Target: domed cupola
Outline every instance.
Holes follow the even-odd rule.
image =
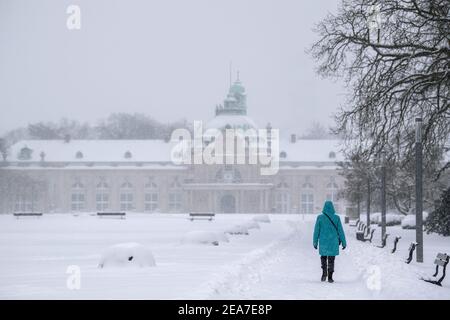
[[[206,124],[206,129],[212,128],[221,129],[233,128],[234,129],[240,128],[245,130],[250,129],[256,129],[257,127],[253,121],[247,115],[247,109],[245,88],[242,84],[239,78],[239,72],[236,81],[232,84],[231,84],[227,95],[224,101],[223,105],[217,105],[215,111],[215,118],[214,118]]]
[[[216,115],[220,115],[225,114],[230,115],[246,115],[247,113],[246,96],[245,89],[241,82],[239,78],[239,74],[238,72],[237,80],[231,85],[223,106],[218,106],[216,109]]]

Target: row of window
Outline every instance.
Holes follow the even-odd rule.
[[[133,186],[130,182],[125,182],[121,185],[119,198],[120,210],[126,211],[135,210],[135,203]],[[85,189],[83,183],[77,182],[72,185],[71,204],[71,211],[82,211],[86,209]],[[158,210],[158,198],[157,186],[153,181],[149,181],[145,186],[144,205],[144,210],[148,212],[154,212]],[[96,211],[106,211],[110,209],[110,199],[109,186],[104,182],[100,182],[96,187]],[[170,186],[175,189],[174,192],[169,193],[169,200],[168,207],[171,212],[177,212],[181,211],[182,205],[182,194],[177,190],[180,186],[176,179]]]
[[[289,213],[291,204],[290,201],[290,193],[284,192],[277,192],[275,198],[275,208],[277,213]],[[315,213],[314,202],[314,193],[302,193],[300,196],[300,213],[311,214]],[[339,207],[337,203],[337,190],[331,189],[331,192],[326,194],[326,200],[333,201],[336,211],[339,211]]]
[[[130,211],[135,209],[135,200],[133,192],[121,192],[119,198],[120,211]],[[85,193],[73,191],[71,195],[71,211],[82,211],[86,209],[86,202]],[[158,204],[159,196],[157,192],[150,192],[144,194],[144,210],[147,212],[153,212],[157,211],[159,207]],[[180,212],[182,208],[182,192],[173,192],[169,193],[168,208],[170,212]],[[110,197],[109,193],[96,193],[96,211],[106,211],[110,209]]]

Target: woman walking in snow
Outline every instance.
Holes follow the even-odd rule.
[[[342,249],[346,249],[346,241],[344,231],[339,217],[335,213],[334,204],[330,201],[326,201],[323,208],[322,213],[318,215],[315,225],[313,239],[313,245],[316,250],[319,244],[319,253],[321,257],[321,265],[323,273],[322,274],[321,281],[325,281],[328,275],[328,282],[334,282],[333,277],[335,256],[339,255],[339,245],[342,244]]]

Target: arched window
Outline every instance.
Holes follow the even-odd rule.
[[[120,190],[120,210],[125,211],[134,209],[134,201],[133,186],[130,182],[125,182],[121,185]]]
[[[20,192],[15,195],[15,199],[14,210],[17,212],[32,212],[33,210],[33,203],[31,198],[27,196],[28,192]]]
[[[275,193],[275,204],[276,212],[279,213],[289,213],[290,211],[290,198],[289,185],[285,182],[283,181],[278,184]]]
[[[76,212],[83,211],[85,208],[85,190],[84,186],[81,182],[77,182],[72,185],[71,200],[71,210]]]
[[[338,198],[338,186],[335,181],[335,177],[331,176],[330,179],[330,180],[326,187],[327,192],[326,196],[326,200],[332,201],[334,205],[336,211],[340,210],[339,209]]]
[[[22,148],[21,149],[18,155],[18,159],[21,160],[30,160],[32,155],[33,150],[26,146]]]
[[[78,159],[82,159],[83,157],[83,153],[81,151],[77,151],[75,157]]]
[[[103,181],[99,183],[98,183],[96,187],[96,210],[99,211],[105,211],[109,209],[109,187],[107,183]]]
[[[300,209],[301,213],[306,214],[313,214],[314,212],[314,187],[312,183],[310,182],[310,178],[306,177],[301,189],[300,202]]]
[[[158,210],[158,197],[159,199],[158,189],[156,183],[152,180],[150,179],[145,185],[145,193],[144,206],[144,210],[147,212],[154,212]]]
[[[181,212],[182,208],[182,192],[181,185],[176,177],[175,180],[171,183],[169,192],[168,205],[169,212]]]

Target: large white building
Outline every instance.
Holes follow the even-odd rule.
[[[287,140],[280,140],[280,160],[278,173],[274,175],[260,175],[260,165],[241,164],[237,165],[176,164],[170,160],[173,144],[160,140],[31,140],[21,141],[12,146],[6,159],[1,162],[0,171],[3,194],[0,210],[4,212],[21,211],[67,212],[83,211],[189,212],[202,211],[221,213],[267,213],[271,212],[286,213],[316,213],[320,211],[325,200],[334,200],[338,212],[344,213],[347,209],[345,201],[337,198],[339,188],[343,186],[342,177],[338,175],[336,161],[344,160],[338,148],[338,140],[300,140],[292,136]],[[256,124],[247,115],[246,92],[238,79],[230,88],[223,105],[216,106],[216,116],[205,124],[205,129],[212,128],[224,129],[231,128],[257,128]]]

